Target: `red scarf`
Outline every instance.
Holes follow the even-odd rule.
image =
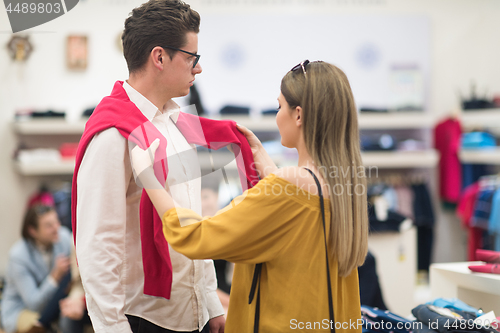
[[[155,175],[161,184],[165,184],[168,172],[166,152],[167,140],[143,114],[129,98],[123,87],[123,81],[117,81],[110,96],[103,98],[87,122],[78,148],[72,186],[72,223],[75,246],[77,226],[76,216],[77,194],[77,175],[87,146],[96,134],[109,128],[114,127],[127,139],[145,149],[157,138],[161,139],[160,144],[156,152],[154,165]],[[144,284],[144,294],[170,299],[172,279],[172,266],[167,242],[164,237],[162,227],[162,221],[146,193],[143,189],[140,204],[140,224],[143,266],[145,279]],[[216,121],[181,112],[176,123],[179,129],[189,143],[204,146],[211,149],[218,149],[230,143],[237,158],[238,169],[243,190],[250,188],[258,182],[258,177],[253,164],[253,156],[249,145],[244,135],[237,129],[235,121]]]

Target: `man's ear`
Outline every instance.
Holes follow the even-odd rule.
[[[300,106],[297,106],[295,109],[295,120],[298,127],[300,127],[302,125],[303,117],[302,118],[303,114],[302,109]]]
[[[151,51],[150,55],[150,59],[152,62],[155,68],[159,70],[163,70],[166,54],[165,52],[161,47],[157,46]]]
[[[37,235],[37,230],[33,227],[28,227],[28,232],[33,239],[36,239]]]

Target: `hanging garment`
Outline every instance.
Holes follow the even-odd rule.
[[[166,140],[155,127],[130,100],[124,89],[122,81],[117,81],[110,96],[104,98],[96,108],[87,123],[78,149],[72,187],[72,219],[75,247],[77,227],[76,215],[77,193],[77,174],[87,146],[96,134],[106,129],[114,127],[127,139],[145,149],[156,139],[160,139],[160,145],[155,155],[154,172],[160,184],[165,184],[167,178],[168,166],[166,159]],[[250,188],[258,182],[258,177],[254,168],[252,168],[253,156],[245,136],[237,129],[234,121],[216,121],[180,112],[176,125],[189,143],[201,145],[213,149],[218,149],[230,144],[235,154],[243,190]],[[144,189],[140,206],[141,242],[145,280],[144,285],[144,294],[170,299],[172,276],[172,270],[167,243],[163,235],[162,222]]]
[[[383,220],[378,219],[375,210],[374,206],[370,205],[368,208],[368,213],[370,229],[370,232],[378,232],[393,231],[398,232],[401,224],[406,218],[406,217],[396,212],[389,210],[387,212],[387,219]]]
[[[460,148],[461,126],[459,121],[455,119],[449,118],[439,123],[434,130],[434,137],[435,147],[440,153],[439,170],[440,186],[439,191],[441,199],[451,203],[455,203],[458,201],[462,187],[461,183],[462,174],[461,165],[458,154]]]
[[[414,194],[414,199],[413,203],[414,211],[414,223],[417,227],[417,250],[418,270],[429,270],[431,259],[433,244],[434,213],[429,192],[425,184],[414,184],[412,187]]]
[[[54,192],[53,193],[54,202],[56,211],[62,226],[66,226],[70,230],[72,230],[71,215],[71,188],[68,183],[61,189]]]
[[[482,177],[488,175],[492,173],[490,170],[490,166],[482,164],[465,164],[465,162],[462,166],[462,173],[463,175],[462,180],[462,184],[463,188],[464,188],[479,180]]]
[[[458,216],[461,217],[463,226],[468,229],[468,261],[476,261],[476,249],[482,248],[482,236],[483,230],[471,226],[470,222],[473,216],[475,203],[479,192],[479,182],[476,182],[466,188],[465,189],[458,203],[457,209],[456,211]]]
[[[28,200],[28,208],[33,206],[36,205],[41,205],[54,207],[55,203],[54,202],[54,198],[51,192],[44,186],[42,186],[39,191],[33,194]]]
[[[388,310],[384,302],[380,286],[376,268],[376,262],[375,258],[369,250],[362,266],[358,267],[358,273],[360,293],[360,301],[361,305],[363,305],[378,308],[382,310]]]
[[[496,188],[492,186],[488,186],[482,187],[480,187],[474,207],[473,215],[470,221],[470,226],[478,228],[484,230],[488,230],[489,225],[490,213],[491,213],[493,197],[496,191]]]
[[[403,215],[413,220],[414,220],[413,209],[413,205],[414,195],[413,190],[406,186],[396,186],[395,189],[397,194],[398,200],[398,206],[397,211]]]
[[[489,219],[488,230],[494,237],[494,251],[500,251],[500,189],[497,189],[493,197],[491,213]]]

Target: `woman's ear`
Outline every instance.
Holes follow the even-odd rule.
[[[302,124],[302,119],[303,121],[302,114],[303,116],[302,110],[303,109],[299,106],[298,105],[295,109],[295,120],[298,127],[300,127]]]

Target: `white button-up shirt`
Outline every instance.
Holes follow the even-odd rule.
[[[127,140],[114,127],[96,134],[86,149],[77,177],[77,221],[76,250],[82,281],[86,294],[87,307],[96,333],[132,332],[125,314],[141,317],[159,326],[176,331],[188,331],[201,330],[210,319],[225,314],[216,293],[217,285],[215,271],[212,260],[191,260],[169,247],[173,271],[172,291],[170,300],[143,294],[144,280],[141,245],[139,209],[142,190],[135,182],[130,163]],[[123,87],[130,99],[167,140],[167,157],[169,169],[167,180],[173,197],[180,206],[189,208],[201,215],[201,181],[195,146],[189,144],[170,118],[172,111],[160,110],[125,81]]]

